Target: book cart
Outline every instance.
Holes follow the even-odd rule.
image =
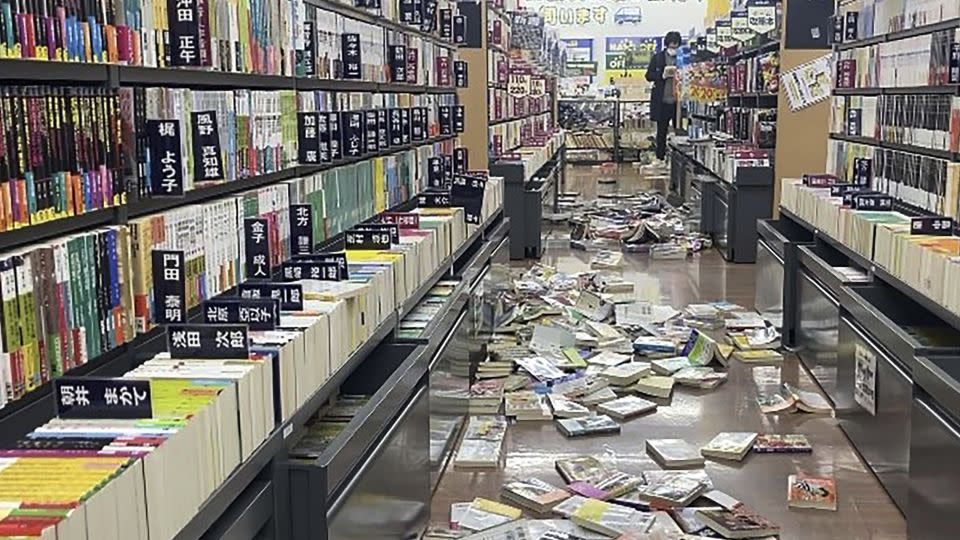
[[[213,253],[216,244],[253,242],[245,227],[269,213],[269,232],[288,231],[275,239],[265,269],[273,284],[281,281],[297,245],[299,255],[321,259],[328,269],[363,241],[373,241],[391,219],[458,204],[429,173],[435,158],[466,172],[463,135],[464,109],[455,88],[468,73],[453,64],[467,16],[452,3],[400,1],[359,6],[326,0],[280,6],[309,13],[293,31],[292,12],[258,15],[275,16],[255,38],[263,44],[280,37],[282,27],[289,42],[274,42],[275,60],[226,69],[141,66],[99,42],[105,63],[42,60],[41,48],[24,40],[20,59],[0,54],[0,97],[4,113],[24,114],[25,140],[4,139],[4,154],[19,142],[30,148],[20,169],[4,160],[4,185],[22,182],[26,168],[35,174],[29,190],[15,195],[12,225],[5,220],[0,240],[5,276],[35,247],[103,230],[102,255],[87,274],[94,286],[124,288],[131,262],[122,251],[108,252],[114,233],[143,218],[174,215],[185,209],[237,204],[239,223],[215,244],[165,247]],[[319,336],[324,358],[338,350],[329,374],[308,366],[312,379],[281,363],[279,354],[255,369],[260,375],[273,371],[273,387],[264,384],[260,433],[242,442],[238,460],[221,462],[216,479],[190,477],[191,464],[204,463],[202,452],[220,445],[207,440],[198,453],[165,451],[168,468],[148,481],[139,457],[72,510],[58,514],[57,537],[81,539],[326,538],[342,527],[415,532],[425,525],[431,485],[443,469],[450,445],[433,460],[427,396],[431,378],[455,356],[482,354],[475,336],[482,322],[485,277],[496,263],[507,260],[509,219],[504,217],[502,183],[492,177],[476,202],[476,222],[465,224],[463,211],[454,208],[442,232],[446,250],[428,266],[421,265],[402,294],[369,296],[377,301],[357,313],[356,326],[365,328],[349,342],[332,330]],[[30,93],[36,86],[79,89],[77,94],[133,94],[133,106],[152,87],[241,93],[270,92],[284,108],[253,148],[272,147],[285,158],[264,165],[264,153],[250,159],[270,171],[246,173],[225,181],[202,183],[185,166],[173,175],[179,183],[176,196],[160,197],[148,165],[144,170],[144,154],[163,155],[138,122],[121,140],[136,150],[132,160],[110,151],[114,127],[121,139],[118,109],[100,108],[81,118],[91,161],[115,167],[110,195],[88,193],[84,211],[61,208],[67,199],[38,167],[72,142],[58,132],[39,129],[57,115],[56,106],[35,115]],[[156,313],[146,328],[134,330],[133,304],[112,307],[132,332],[125,339],[111,338],[100,353],[54,370],[48,362],[38,369],[37,384],[15,394],[5,390],[0,416],[0,444],[9,449],[56,416],[65,392],[55,381],[66,377],[75,384],[108,384],[168,350],[167,331]],[[371,397],[318,459],[292,461],[288,454],[332,397],[359,392]],[[237,301],[241,287],[268,283],[244,279],[241,270],[264,264],[235,251],[233,285],[181,293],[183,323],[203,328],[209,301]],[[398,337],[401,322],[444,279],[458,282],[432,324],[416,339]],[[312,123],[321,119],[332,134],[333,117],[344,121],[340,152],[334,154],[326,135],[313,153]],[[38,327],[56,335],[56,314],[48,318],[48,303],[62,306],[63,300],[35,289]],[[15,354],[9,333],[30,316],[4,311],[4,362]],[[360,507],[372,496],[394,495],[405,503],[378,513]],[[400,452],[409,484],[374,485],[396,469]],[[181,144],[177,161],[200,161],[201,147]],[[174,120],[150,103],[136,121]],[[111,293],[93,291],[90,303],[109,313]],[[295,230],[296,206],[310,208],[307,231]],[[487,152],[481,149],[469,169],[485,176]],[[2,293],[5,304],[23,302],[16,283]],[[305,343],[299,357],[308,365],[321,354]],[[81,158],[64,167],[88,181]],[[246,413],[221,409],[227,421],[219,430]],[[281,291],[283,303],[292,289],[271,285],[265,294]],[[163,65],[163,53],[154,45],[152,65]],[[172,29],[193,38],[197,25]],[[354,118],[365,123],[367,132],[352,131]],[[341,35],[321,25],[335,18]],[[23,109],[19,109],[20,95],[7,92],[24,86]],[[67,44],[66,59],[73,59],[77,44]],[[233,43],[226,39],[220,52],[227,56]],[[360,283],[384,282],[370,273]],[[5,117],[5,129],[24,116]],[[169,473],[166,489],[154,483]],[[221,141],[229,123],[221,117]],[[184,115],[182,101],[170,109]],[[309,181],[333,182],[318,188]],[[377,515],[379,522],[358,523]],[[389,251],[393,240],[377,247]],[[218,146],[222,157],[232,150]]]
[[[960,480],[960,470],[946,457],[960,451],[960,377],[960,317],[952,299],[954,226],[956,215],[956,134],[946,118],[960,94],[955,62],[960,24],[955,4],[943,4],[929,13],[887,13],[884,20],[868,6],[855,2],[839,6],[835,19],[834,38],[836,76],[826,171],[840,181],[786,180],[778,191],[779,219],[758,222],[762,254],[757,296],[759,311],[781,316],[785,344],[792,345],[834,405],[839,424],[906,518],[910,538],[948,537],[960,500],[948,487]],[[934,61],[892,65],[881,59],[892,52],[934,55]],[[928,112],[922,120],[908,111],[921,103]],[[927,139],[909,137],[920,130],[941,134]],[[938,100],[948,104],[944,110],[929,106]],[[883,103],[900,111],[882,112]],[[875,67],[867,56],[877,54]]]

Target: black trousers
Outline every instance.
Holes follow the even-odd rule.
[[[657,121],[656,146],[656,157],[661,160],[665,159],[667,147],[667,137],[670,124],[673,124],[674,128],[676,128],[675,114],[665,115],[661,114],[661,117]]]

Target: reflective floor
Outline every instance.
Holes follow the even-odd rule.
[[[806,434],[814,448],[813,454],[750,454],[741,464],[707,460],[706,470],[718,490],[723,490],[781,526],[783,539],[906,539],[905,519],[855,452],[833,418],[812,414],[762,415],[755,401],[758,392],[785,381],[809,390],[816,387],[795,357],[789,356],[781,366],[748,366],[732,361],[727,382],[712,391],[676,387],[671,400],[662,400],[656,413],[622,423],[622,434],[582,439],[566,439],[551,422],[528,422],[511,424],[505,443],[505,459],[499,470],[477,471],[446,470],[433,497],[431,521],[439,526],[448,523],[450,504],[481,496],[497,500],[503,484],[512,479],[532,476],[560,486],[553,462],[559,457],[591,453],[624,471],[634,473],[659,467],[643,451],[646,438],[681,438],[700,447],[721,431],[747,431]],[[646,255],[626,255],[623,277],[636,281],[646,297],[658,297],[679,309],[691,302],[724,300],[753,307],[753,265],[728,265],[713,249],[685,261],[653,261]],[[835,476],[839,499],[837,512],[789,509],[786,502],[786,476],[797,472]],[[599,169],[582,167],[568,174],[568,189],[591,193],[598,189],[644,190],[650,185],[631,167],[614,173],[619,179],[615,185],[595,184]],[[543,262],[569,272],[586,270],[591,255],[566,248],[558,231],[557,240],[549,243]]]

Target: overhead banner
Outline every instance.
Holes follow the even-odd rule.
[[[776,29],[777,23],[776,2],[773,0],[752,0],[748,2],[747,10],[748,14],[748,25],[751,30],[758,34],[765,34]]]
[[[747,11],[743,10],[739,10],[731,12],[731,27],[733,39],[740,42],[746,42],[752,39],[756,34],[750,29]]]
[[[733,36],[731,24],[731,20],[720,20],[716,22],[716,34],[717,44],[722,48],[729,48],[734,46],[737,44],[737,40]]]
[[[640,36],[638,37],[606,37],[605,62],[605,69],[610,71],[609,76],[617,75],[626,78],[641,78],[645,75],[647,67],[653,55],[662,48],[662,37],[646,37]]]

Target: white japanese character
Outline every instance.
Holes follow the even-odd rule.
[[[104,400],[106,405],[117,405],[119,401],[118,400],[117,389],[114,387],[107,387],[104,391]]]

